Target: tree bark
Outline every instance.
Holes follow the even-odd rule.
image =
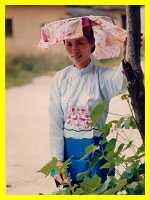
[[[131,102],[135,115],[136,122],[142,138],[144,144],[145,142],[145,92],[143,80],[144,76],[141,68],[140,61],[140,45],[141,35],[140,37],[141,32],[140,11],[140,6],[127,6],[126,10],[127,16],[127,51],[126,60],[123,60],[123,66],[128,82],[128,90],[131,98]]]

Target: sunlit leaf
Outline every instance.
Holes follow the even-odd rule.
[[[103,156],[100,157],[96,156],[95,156],[89,164],[89,166],[88,167],[90,171],[97,163],[98,163],[100,159],[102,159]]]
[[[130,127],[130,119],[128,117],[124,122],[124,127],[125,129],[129,129]]]
[[[121,179],[119,180],[118,181],[118,182],[116,186],[114,187],[109,189],[103,193],[101,194],[115,194],[123,189],[123,188],[127,183],[127,179]]]
[[[126,146],[124,149],[125,150],[130,148],[133,143],[133,141],[130,141]]]
[[[86,184],[88,188],[87,187],[88,191],[92,191],[91,192],[95,190],[99,187],[100,187],[101,183],[101,178],[95,174],[93,177],[87,179],[85,183]]]
[[[110,168],[111,164],[110,162],[106,162],[105,164],[101,165],[101,168]]]
[[[107,123],[109,124],[105,124],[102,128],[99,128],[100,133],[102,133],[104,137],[108,137],[107,136],[109,133],[112,126],[112,124],[111,123]]]
[[[76,195],[80,195],[85,191],[81,188],[77,188],[73,194]]]
[[[93,126],[95,126],[98,119],[100,119],[100,118],[103,113],[105,109],[105,104],[102,100],[100,103],[98,103],[91,113],[91,118]]]
[[[129,98],[129,94],[123,94],[121,97],[122,100],[128,100]]]
[[[105,191],[106,191],[109,186],[110,181],[111,181],[110,177],[107,177],[107,180],[103,183],[99,189],[95,191],[95,194],[101,194]]]
[[[125,145],[126,144],[120,144],[116,151],[116,154],[119,155],[123,149]]]
[[[64,163],[63,161],[63,165],[58,169],[58,171],[63,173],[64,172],[65,172],[71,162],[69,161],[72,159],[67,159]]]
[[[116,157],[116,153],[115,155],[114,151],[109,151],[106,156],[105,155],[106,160],[111,162],[113,158],[114,159]]]
[[[109,140],[106,146],[105,152],[106,151],[107,152],[114,151],[116,144],[116,139],[115,138],[111,138],[113,139]]]
[[[145,148],[143,144],[138,148],[137,153],[139,154],[144,152]]]
[[[88,177],[89,171],[89,170],[82,172],[77,174],[77,180],[81,180],[83,178]]]
[[[93,144],[92,144],[88,146],[85,151],[86,153],[87,154],[91,154],[89,153],[95,152],[96,148],[97,147]]]
[[[57,160],[58,159],[54,158],[53,159],[41,168],[38,172],[40,172],[44,174],[46,176],[48,176],[50,174],[51,170],[56,169],[56,164]]]
[[[117,122],[116,124],[117,128],[121,128],[122,126],[123,121],[124,123],[125,118],[123,117],[121,117]]]

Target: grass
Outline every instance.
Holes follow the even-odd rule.
[[[14,87],[15,86],[19,86],[25,84],[30,83],[34,77],[37,77],[43,75],[49,75],[55,71],[57,71],[61,69],[70,64],[69,60],[66,57],[62,56],[56,57],[49,57],[41,56],[37,57],[35,56],[31,56],[19,55],[21,56],[9,57],[11,56],[6,56],[6,88]]]
[[[20,55],[12,57],[12,56],[7,55],[6,58],[6,88],[23,85],[32,82],[33,78],[36,77],[43,75],[50,75],[56,71],[57,71],[71,64],[70,60],[65,56],[61,55],[55,56],[35,56],[30,56]],[[102,66],[106,66],[110,67],[117,66],[121,63],[121,58],[112,58],[114,59],[109,59],[97,61],[93,59],[93,62],[97,65]]]

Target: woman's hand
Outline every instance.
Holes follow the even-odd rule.
[[[67,179],[63,173],[58,173],[60,174],[56,174],[54,177],[54,178],[56,182],[57,185],[57,183],[61,185],[67,184]],[[62,166],[63,164],[63,162],[59,160],[58,160],[56,164],[56,165],[58,168]]]

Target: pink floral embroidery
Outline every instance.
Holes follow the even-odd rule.
[[[70,106],[68,109],[68,113],[66,121],[66,124],[71,126],[73,127],[84,128],[82,129],[89,128],[91,125],[91,119],[89,114],[85,106],[81,106],[77,107],[73,106]]]
[[[95,42],[95,46],[96,46],[95,50],[93,54],[94,55],[96,59],[103,59],[116,57],[120,56],[120,55],[125,38],[126,40],[127,34],[126,30],[122,29],[122,28],[114,24],[112,19],[110,17],[102,16],[94,16],[90,15],[92,16],[87,16],[83,17],[91,20],[92,27],[94,32]],[[40,44],[39,46],[44,47],[46,42],[45,43],[45,38],[48,37],[48,41],[49,45],[50,46],[67,39],[72,39],[76,38],[83,37],[82,24],[82,17],[74,17],[76,18],[71,18],[52,22],[45,24],[44,29],[44,36],[43,34],[41,35]],[[87,19],[86,22],[88,21]]]

